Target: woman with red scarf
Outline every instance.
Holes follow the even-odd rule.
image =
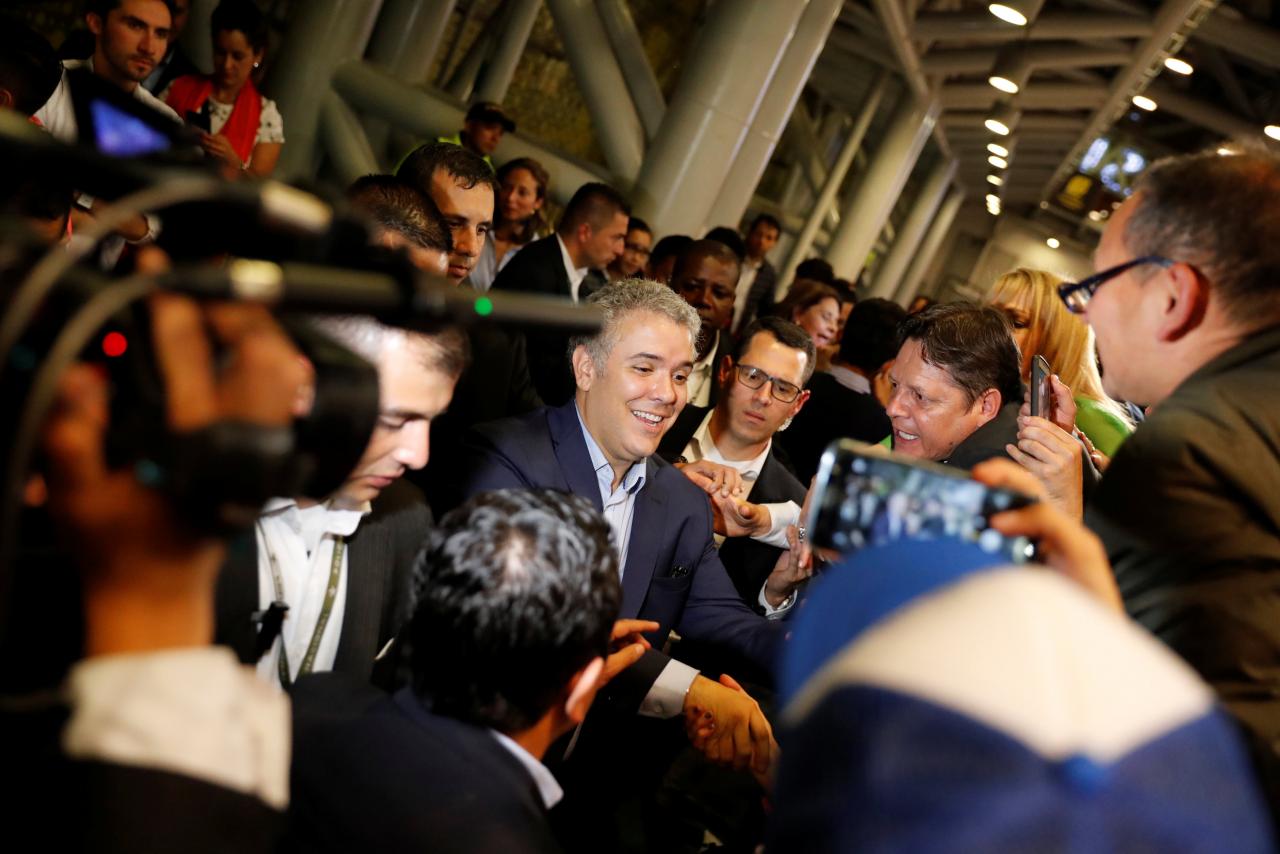
[[[257,177],[267,177],[274,171],[284,140],[282,119],[274,102],[262,96],[252,81],[253,71],[261,66],[267,39],[267,25],[263,15],[251,0],[222,0],[213,13],[211,22],[214,63],[213,76],[187,75],[174,80],[161,96],[181,117],[202,123],[207,116],[208,131],[202,134],[201,143],[207,154],[225,163],[229,170],[241,170]]]

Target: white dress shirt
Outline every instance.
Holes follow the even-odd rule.
[[[837,381],[841,385],[853,391],[863,394],[868,394],[872,392],[870,381],[864,376],[854,371],[840,365],[832,365],[829,372]]]
[[[66,72],[86,67],[92,72],[93,68],[93,59],[83,60],[67,60],[63,62],[63,72],[59,83],[46,103],[34,115],[54,137],[65,142],[74,143],[78,135],[78,126]],[[176,122],[181,121],[176,113],[166,104],[142,86],[138,84],[131,94],[136,99],[148,107],[165,115]]]
[[[560,235],[556,233],[556,239],[560,249],[563,263],[570,282],[570,297],[576,304],[579,300],[579,290],[582,282],[589,271],[589,267],[574,267],[573,262],[566,245]]]
[[[687,405],[705,407],[710,404],[710,397],[714,382],[715,367],[714,362],[719,342],[718,333],[717,338],[703,358],[695,361],[687,379],[687,388],[688,394]]]
[[[771,449],[771,439],[760,454],[749,460],[729,460],[723,456],[714,442],[709,425],[715,410],[708,412],[681,454],[690,463],[704,460],[733,468],[742,476],[746,489],[743,500],[749,498]],[[761,542],[783,549],[789,549],[786,533],[788,525],[799,525],[801,509],[794,501],[762,504],[770,511],[771,526],[768,532],[751,537]],[[794,602],[794,596],[777,609],[766,600],[763,586],[756,601],[765,609],[766,616],[779,615],[789,609]],[[718,546],[726,539],[723,535],[714,534]]]
[[[545,808],[549,810],[562,800],[564,793],[556,778],[542,763],[515,741],[503,733],[490,729],[491,735],[523,766],[533,779]]]
[[[619,574],[625,573],[625,562],[633,527],[635,498],[645,485],[646,460],[640,460],[630,467],[616,490],[612,487],[613,469],[582,420],[581,413],[575,406],[582,432],[597,479],[605,517],[610,526],[619,556]],[[699,671],[673,659],[667,664],[641,703],[639,713],[648,717],[669,718],[677,716],[682,712],[685,696]],[[641,532],[655,534],[659,532]]]
[[[276,498],[267,503],[256,525],[259,577],[259,604],[264,611],[276,598],[272,569],[272,557],[280,574],[285,602],[289,607],[284,618],[280,637],[257,665],[259,678],[279,686],[278,661],[280,647],[284,643],[291,682],[295,679],[318,623],[329,583],[336,538],[352,535],[371,506],[367,503],[353,510],[336,507],[329,503],[300,507],[293,498]],[[329,617],[320,640],[311,672],[332,671],[341,635],[348,580],[349,548],[344,548],[341,559],[338,586]]]
[[[62,733],[62,748],[69,757],[174,773],[255,797],[276,810],[287,807],[291,745],[289,697],[255,679],[253,668],[239,664],[231,649],[216,646],[186,648],[88,658],[76,664],[68,676],[65,693],[72,713]]]

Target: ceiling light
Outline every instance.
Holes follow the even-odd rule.
[[[1087,217],[1090,221],[1097,222],[1101,221],[1103,217],[1100,211],[1096,210],[1091,210],[1087,215]]]
[[[1280,140],[1280,125],[1275,125],[1273,124],[1265,126],[1264,133],[1269,137],[1276,140]]]
[[[1050,204],[1046,201],[1041,201],[1038,206],[1042,209],[1048,209]]]
[[[1015,128],[1020,116],[1020,112],[1007,101],[1002,100],[998,102],[984,123],[985,127],[998,135],[1006,136]]]
[[[987,145],[987,150],[991,153],[1003,157],[1007,157],[1009,154],[1009,149],[1002,145],[993,142]]]
[[[1028,22],[1026,15],[1016,8],[1011,5],[1007,5],[1003,3],[993,3],[988,6],[989,12],[1001,20],[1019,26],[1025,26]]]
[[[995,155],[990,155],[988,158],[988,163],[997,168],[1003,169],[1008,167],[1008,162],[1004,159]]]
[[[1132,103],[1141,109],[1149,112],[1157,110],[1157,102],[1145,95],[1135,95],[1132,99]]]
[[[990,205],[1000,205],[1000,200],[999,196],[993,193],[988,193],[985,197],[986,202]]]
[[[1058,249],[1061,245],[1059,240],[1055,237],[1051,237],[1046,240],[1047,246],[1052,249]]]
[[[995,207],[988,207],[988,212],[993,216],[998,216],[1001,212],[1000,208],[997,206]]]
[[[1001,76],[992,75],[987,79],[991,86],[1004,93],[1013,94],[1018,92],[1020,88],[1017,82]]]
[[[1235,153],[1235,151],[1228,147],[1223,146],[1217,148],[1216,152],[1218,155],[1225,156],[1231,155]]]
[[[991,174],[986,177],[987,182],[995,186],[1001,186],[1004,182],[1003,178],[997,175]]]
[[[1175,57],[1169,57],[1164,60],[1164,64],[1166,68],[1176,73],[1183,75],[1191,75],[1194,70],[1193,66],[1188,62],[1182,59]]]

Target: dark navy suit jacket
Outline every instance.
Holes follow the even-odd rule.
[[[655,456],[646,459],[646,481],[636,497],[623,580],[622,617],[655,620],[661,628],[651,636],[655,649],[609,684],[608,697],[618,704],[637,707],[669,659],[659,651],[672,628],[689,640],[716,644],[769,670],[781,636],[781,626],[763,619],[744,604],[722,566],[712,536],[711,509],[704,493],[666,462]],[[477,427],[472,445],[475,458],[466,494],[504,488],[550,488],[578,494],[602,508],[600,490],[573,401],[563,406],[537,410],[527,415]]]

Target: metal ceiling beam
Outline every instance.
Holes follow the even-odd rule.
[[[1248,120],[1215,104],[1185,94],[1164,83],[1156,82],[1147,88],[1146,94],[1157,102],[1158,108],[1231,139],[1262,136],[1262,123]]]
[[[1112,125],[1118,116],[1128,110],[1131,97],[1163,68],[1163,59],[1181,47],[1187,37],[1214,9],[1219,0],[1165,0],[1154,17],[1152,34],[1136,52],[1132,62],[1114,77],[1106,103],[1096,111],[1077,139],[1067,157],[1042,188],[1042,197],[1047,198],[1068,175],[1089,144]]]
[[[1024,113],[1015,131],[1015,136],[1020,136],[1027,132],[1043,131],[1065,133],[1073,133],[1086,126],[1087,118],[1083,116],[1072,116],[1053,113]],[[949,129],[953,127],[976,128],[984,128],[984,123],[988,116],[986,110],[972,112],[948,112],[943,115],[940,122]],[[989,139],[997,139],[988,132]]]
[[[1042,44],[1027,45],[1022,51],[1021,61],[1030,69],[1045,68],[1077,68],[1124,65],[1129,61],[1132,52],[1127,49],[1088,47],[1072,42],[1047,42]],[[999,48],[979,48],[971,49],[934,50],[922,57],[921,64],[927,74],[941,74],[984,73],[992,69],[999,53]]]
[[[920,64],[920,60],[912,40],[911,25],[906,16],[903,6],[896,0],[871,0],[873,9],[885,31],[892,53],[897,58],[908,86],[918,100],[925,104],[934,102],[936,95]],[[944,157],[950,157],[950,147],[940,124],[934,124],[933,137]]]
[[[997,42],[1006,41],[1058,39],[1128,38],[1149,36],[1154,30],[1150,17],[1139,15],[1062,12],[1044,12],[1028,27],[1020,27],[1001,21],[985,11],[930,13],[917,16],[911,30],[911,38],[924,41],[977,40]]]
[[[1280,68],[1280,31],[1259,22],[1246,19],[1233,9],[1220,8],[1196,30],[1194,37],[1267,68]]]
[[[1015,105],[1021,109],[1071,110],[1078,109],[1095,109],[1103,103],[1107,96],[1107,87],[1093,84],[1059,83],[1036,83],[1028,86],[1014,98]],[[991,107],[1002,94],[987,83],[947,84],[940,92],[941,102],[944,110],[961,109],[979,109]]]

